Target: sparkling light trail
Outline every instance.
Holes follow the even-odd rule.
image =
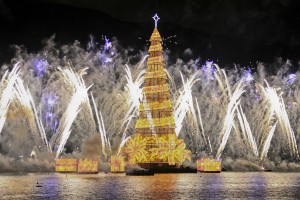
[[[270,110],[274,110],[276,116],[280,127],[283,132],[286,135],[288,144],[290,151],[291,156],[297,158],[299,157],[295,135],[293,130],[291,127],[289,119],[285,108],[285,104],[283,99],[280,94],[279,96],[277,93],[275,88],[269,87],[269,85],[266,80],[267,87],[265,89],[262,85],[261,88],[262,90],[269,101],[271,106]],[[265,154],[268,152],[264,153]]]
[[[80,111],[80,105],[85,104],[89,105],[88,91],[92,85],[88,87],[86,87],[84,81],[82,77],[82,75],[84,75],[87,68],[86,68],[76,74],[71,68],[66,68],[68,69],[58,69],[61,71],[64,78],[66,84],[73,87],[71,87],[74,93],[73,94],[71,98],[71,100],[64,114],[63,115],[56,133],[51,139],[50,143],[52,148],[56,148],[56,144],[57,145],[56,156],[56,158],[60,158],[59,157],[62,152],[71,132],[71,127],[73,122]],[[90,110],[91,115],[92,113],[90,106],[89,106]]]
[[[251,130],[247,119],[240,104],[236,104],[238,106],[236,110],[237,114],[237,119],[238,119],[242,134],[242,138],[247,141],[248,144],[252,150],[253,154],[258,157],[258,152],[257,145]],[[230,86],[228,82],[227,76],[224,70],[219,68],[217,64],[215,66],[217,70],[214,74],[221,90],[224,96],[228,96],[227,97],[231,102],[232,97],[231,90]],[[239,88],[243,88],[244,86],[243,81],[244,83],[245,79],[244,77],[237,85],[236,87]],[[239,130],[237,126],[236,127],[233,120],[232,128],[233,127],[238,134]]]
[[[101,112],[100,111],[100,116],[98,110],[98,109],[96,104],[92,92],[91,94],[92,100],[94,107],[95,112],[98,125],[98,128],[101,139],[102,148],[102,152],[107,159],[107,157],[108,153],[111,152],[111,146],[109,140],[106,135],[106,132],[104,124],[103,119]],[[108,150],[109,152],[107,152]]]
[[[199,79],[196,78],[197,73],[195,73],[192,77],[185,82],[183,77],[181,73],[182,84],[183,82],[183,87],[178,98],[174,107],[174,118],[176,127],[175,131],[177,136],[179,136],[182,127],[182,123],[187,113],[187,112],[191,112],[194,117],[195,120],[196,118],[196,117],[193,101],[192,91],[192,87]]]
[[[51,147],[49,146],[44,127],[40,118],[37,113],[35,104],[31,94],[28,88],[25,89],[25,87],[23,82],[24,81],[19,78],[17,78],[14,92],[16,100],[19,102],[23,109],[29,124],[30,130],[32,131],[35,141],[35,145],[38,147],[44,146],[48,152],[52,152]]]
[[[18,77],[20,65],[19,63],[16,63],[10,73],[9,73],[7,69],[6,71],[2,77],[0,84],[0,135],[1,137],[1,132],[3,127],[6,120],[7,113],[13,94],[13,88],[16,81]]]

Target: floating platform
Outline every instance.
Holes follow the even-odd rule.
[[[77,174],[98,174],[98,170],[97,172],[77,172]]]
[[[195,169],[188,167],[172,165],[170,165],[167,163],[139,163],[138,165],[142,168],[151,170],[154,173],[197,173],[197,169]]]
[[[124,171],[112,171],[109,173],[116,174],[124,174],[126,172]]]
[[[222,168],[221,167],[221,159],[207,158],[202,158],[197,160],[197,171],[201,173],[221,173]]]
[[[77,159],[71,158],[64,158],[60,159],[57,159],[55,165],[55,171],[61,173],[68,173],[87,174],[98,174],[98,164],[99,164],[97,160],[87,159],[79,159],[77,162]]]
[[[221,173],[221,171],[197,171],[200,173]]]
[[[127,171],[126,174],[128,176],[154,176],[154,172],[151,170],[147,170],[133,169],[134,170]]]

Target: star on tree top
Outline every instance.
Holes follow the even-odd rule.
[[[154,19],[155,23],[155,28],[157,28],[157,21],[160,19],[158,15],[156,13],[154,17],[151,17]]]

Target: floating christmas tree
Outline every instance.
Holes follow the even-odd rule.
[[[185,145],[183,140],[178,139],[175,133],[175,123],[173,115],[173,110],[170,98],[170,93],[167,81],[167,75],[165,71],[165,65],[163,55],[162,40],[157,28],[157,22],[160,18],[156,14],[153,18],[155,22],[155,27],[150,39],[151,44],[149,48],[149,55],[147,63],[147,69],[145,75],[145,80],[142,92],[143,96],[143,99],[139,107],[139,116],[135,126],[135,136],[130,139],[126,142],[125,150],[129,156],[128,160],[132,164],[136,163],[144,167],[146,167],[152,164],[167,163],[170,165],[181,164],[186,159],[190,159],[190,151],[186,150]]]

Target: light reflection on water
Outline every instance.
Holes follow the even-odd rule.
[[[285,198],[290,199],[300,199],[300,173],[253,173],[255,172],[244,173],[230,172],[218,174],[158,174],[154,176],[127,176],[120,174],[105,174],[91,175],[61,174],[52,173],[48,174],[0,174],[0,199],[83,199],[281,199]],[[37,182],[43,187],[36,187]]]

